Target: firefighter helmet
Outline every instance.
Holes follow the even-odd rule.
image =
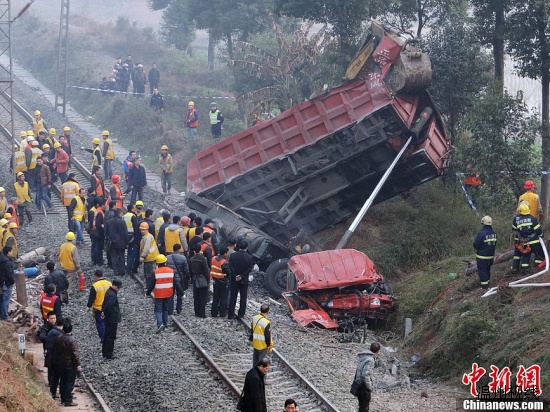
[[[527,189],[533,189],[535,188],[535,184],[533,180],[527,180],[524,184],[524,188]]]
[[[491,226],[492,224],[492,218],[490,216],[486,215],[481,219],[481,223],[484,225]]]
[[[522,202],[519,206],[518,209],[519,213],[522,215],[526,215],[530,213],[530,209],[528,205],[528,204]]]

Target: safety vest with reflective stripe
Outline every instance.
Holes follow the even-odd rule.
[[[4,241],[4,245],[6,245],[7,244],[9,239],[12,238],[13,238],[12,252],[12,258],[17,258],[18,256],[18,247],[17,240],[12,232],[8,229],[6,232]]]
[[[2,218],[5,212],[6,212],[7,206],[7,199],[4,195],[4,197],[0,199],[0,215]]]
[[[34,134],[37,138],[38,137],[40,130],[45,129],[44,122],[45,121],[41,118],[37,120],[35,119],[37,118],[33,118],[32,123]]]
[[[252,322],[252,327],[253,339],[252,344],[254,349],[259,350],[263,350],[267,349],[267,345],[265,339],[265,331],[266,327],[271,323],[264,315],[258,314],[253,317]]]
[[[79,185],[78,183],[74,181],[69,180],[62,184],[61,192],[64,206],[68,207],[70,204],[73,198],[74,198],[78,195],[79,189]]]
[[[44,153],[38,148],[32,148],[31,151],[32,152],[31,156],[31,160],[29,165],[29,169],[31,169],[31,170],[36,168],[36,159],[42,155],[40,154]]]
[[[180,226],[179,228],[173,231],[172,231],[167,228],[166,227],[165,234],[165,248],[167,253],[173,253],[174,249],[173,248],[175,244],[180,244],[182,247],[182,251],[183,249],[183,245],[181,245],[180,235],[183,231],[183,230]]]
[[[200,253],[203,253],[205,249],[206,250],[209,247],[211,247],[211,244],[206,242],[202,242],[204,243],[201,243],[201,249]]]
[[[219,261],[217,257],[212,259],[211,265],[211,270],[210,274],[211,278],[216,279],[224,279],[228,276],[222,271],[222,267],[227,261],[227,260],[223,258]]]
[[[155,298],[169,298],[173,296],[174,292],[174,271],[170,267],[166,266],[162,266],[155,270],[155,281],[154,294]]]
[[[27,170],[25,153],[22,151],[16,151],[14,154],[14,162],[15,164],[14,169],[15,173],[24,172]]]
[[[92,168],[100,166],[101,151],[98,146],[94,148],[92,154],[92,159],[91,168]]]
[[[148,231],[146,235],[142,237],[140,244],[140,256],[142,256],[143,250],[143,248],[145,244],[145,240],[150,238],[150,245],[146,255],[144,259],[145,262],[150,262],[155,261],[159,253],[156,242],[155,241],[153,236],[152,236]]]
[[[17,207],[12,204],[11,203],[8,207],[9,210],[11,207],[12,212],[11,213],[12,217],[9,219],[8,220],[9,223],[15,222],[19,227],[19,220],[18,216]]]
[[[73,212],[73,216],[77,221],[82,222],[86,212],[86,206],[79,195],[75,197],[76,201],[76,206]]]
[[[161,215],[160,217],[157,218],[154,223],[155,231],[155,241],[158,237],[158,234],[160,230],[160,227],[164,224],[164,220]]]
[[[112,140],[109,138],[108,138],[103,141],[108,143],[108,147],[107,152],[105,156],[105,159],[109,160],[113,160],[115,158],[114,147]]]
[[[96,224],[96,220],[98,215],[101,214],[104,218],[104,212],[102,208],[101,207],[98,209],[96,209],[95,213],[94,211],[94,216],[92,224],[92,229],[97,229]]]
[[[29,195],[29,187],[28,182],[25,181],[23,185],[21,185],[17,182],[14,183],[14,186],[16,194],[19,204],[25,203],[26,202],[31,203],[32,201]]]
[[[219,110],[214,111],[216,112],[209,111],[210,124],[213,125],[217,124],[218,122],[218,114],[220,113]]]
[[[101,279],[93,284],[93,288],[95,289],[96,293],[95,299],[92,305],[95,310],[101,311],[105,295],[108,289],[111,287],[112,283],[105,279]]]
[[[121,209],[123,208],[123,199],[121,199],[121,197],[123,194],[122,190],[118,184],[114,184],[110,187],[115,189],[115,197],[120,198],[114,202],[116,202],[116,208]]]
[[[4,237],[8,230],[8,229],[1,227],[0,228],[0,247],[2,250],[5,245],[4,242]]]
[[[41,294],[40,301],[43,319],[47,321],[48,313],[54,311],[55,302],[59,297],[56,295],[50,296],[45,292]]]
[[[123,219],[125,223],[129,234],[134,234],[134,228],[132,222],[132,217],[135,216],[132,212],[126,212],[128,213],[124,214]]]
[[[186,120],[190,120],[194,118],[192,117],[195,117],[196,110],[194,108],[188,110]],[[193,128],[197,128],[199,123],[198,120],[198,115],[197,118],[195,121],[189,123],[188,126],[188,127]]]
[[[59,257],[60,265],[63,270],[71,271],[75,271],[77,268],[74,262],[72,255],[73,250],[77,247],[73,243],[69,242],[66,242],[61,245],[60,250]]]
[[[106,194],[104,190],[105,187],[102,179],[97,177],[95,174],[91,176],[93,176],[95,180],[95,189],[94,187],[95,193],[96,195],[105,198],[107,198]]]

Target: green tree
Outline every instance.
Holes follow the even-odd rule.
[[[163,17],[161,25],[161,34],[163,35],[166,44],[173,45],[179,50],[187,51],[189,47],[195,38],[195,32],[196,28],[193,20],[188,12],[188,4],[184,1],[176,1],[162,0],[162,4],[158,4],[157,0],[157,7],[164,6]]]
[[[525,153],[532,153],[535,147],[535,138],[540,135],[540,125],[538,117],[530,113],[523,100],[521,92],[516,96],[509,95],[506,90],[502,91],[501,83],[495,80],[474,103],[467,116],[465,123],[467,131],[458,142],[459,152],[458,160],[465,164],[472,161],[475,165],[476,169],[481,173],[484,184],[484,189],[481,198],[482,202],[495,205],[513,202],[520,193],[526,170],[540,170],[540,158],[536,156],[529,156]]]
[[[546,171],[550,170],[550,131],[549,114],[550,68],[550,39],[548,35],[550,31],[550,3],[546,0],[532,0],[527,2],[518,0],[510,0],[510,9],[507,27],[508,49],[514,59],[515,67],[520,75],[535,79],[540,79],[542,88],[542,168]],[[540,198],[544,215],[548,216],[548,200],[550,185],[550,177],[547,173],[542,175]]]
[[[428,34],[422,48],[429,53],[433,71],[433,80],[430,90],[446,119],[453,141],[457,134],[462,117],[471,106],[476,97],[489,81],[490,60],[476,40],[472,30],[467,24],[464,18],[455,15],[447,20],[443,25],[433,28]]]

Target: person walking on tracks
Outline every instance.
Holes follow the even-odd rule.
[[[53,209],[53,205],[50,198],[49,193],[52,183],[50,169],[48,165],[44,163],[42,158],[40,156],[37,160],[37,167],[36,165],[37,172],[36,189],[37,187],[36,194],[35,203],[38,209],[42,209],[42,200],[44,200],[49,210]]]
[[[114,359],[115,357],[113,353],[114,349],[114,344],[116,339],[118,324],[121,320],[121,316],[118,299],[118,293],[122,287],[122,280],[114,279],[111,285],[105,294],[101,310],[101,316],[105,323],[105,333],[102,348],[103,357],[107,359]]]
[[[91,173],[94,174],[102,164],[102,156],[100,147],[99,147],[101,142],[99,138],[95,137],[92,141],[92,149],[81,147],[82,148],[80,149],[92,154],[91,155],[92,159],[91,164]]]
[[[157,329],[156,334],[161,333],[168,325],[168,316],[173,307],[173,302],[174,288],[181,289],[181,283],[179,277],[176,277],[174,270],[166,265],[167,259],[165,255],[159,254],[156,258],[157,268],[154,272],[154,277],[147,278],[147,288],[146,295],[150,297],[153,290],[155,300],[154,307]]]
[[[33,201],[31,197],[29,184],[25,181],[25,177],[24,173],[20,172],[16,174],[17,181],[13,183],[14,188],[17,198],[17,216],[19,217],[19,221],[18,225],[22,226],[24,222],[24,213],[27,217],[30,224],[33,220],[32,215],[28,207]]]
[[[270,360],[267,358],[262,358],[252,369],[248,371],[245,378],[242,396],[240,402],[241,407],[240,412],[267,412],[267,404],[265,392],[265,377],[271,366]]]
[[[483,289],[487,289],[489,287],[491,266],[493,265],[496,245],[497,241],[497,236],[492,226],[492,218],[489,216],[485,216],[480,220],[483,226],[474,239],[473,246],[476,250],[476,258],[478,275],[480,280],[480,284]]]
[[[112,284],[110,281],[104,278],[102,270],[96,270],[94,273],[94,283],[90,289],[88,301],[87,305],[88,309],[92,309],[93,311],[96,327],[100,341],[103,345],[105,333],[105,321],[103,316],[102,318],[102,307],[106,293]]]
[[[84,241],[83,233],[85,224],[87,220],[86,213],[86,190],[82,188],[78,190],[78,195],[71,199],[68,209],[68,216],[71,223],[71,228],[70,230],[76,233],[76,245],[79,246],[83,245]],[[68,179],[65,183],[71,182]]]
[[[189,279],[190,279],[188,262],[184,254],[182,253],[180,243],[173,246],[173,253],[167,256],[167,260],[166,265],[174,270],[175,276],[179,276],[180,280],[181,288],[176,288],[175,292],[176,300],[176,313],[180,314],[182,310],[183,296],[184,298],[185,292],[189,286]],[[169,314],[172,315],[173,311]]]
[[[252,343],[253,349],[253,365],[256,365],[262,359],[267,357],[268,353],[272,351],[274,344],[271,332],[271,323],[267,317],[269,312],[269,306],[266,304],[262,304],[260,310],[260,314],[255,315],[252,319],[249,339]]]
[[[147,283],[150,278],[154,278],[156,260],[159,254],[158,248],[153,236],[149,232],[149,226],[147,222],[143,222],[139,224],[139,229],[142,237],[140,241],[139,260],[143,265],[144,277]]]
[[[76,180],[76,176],[73,172],[62,182],[61,191],[61,196],[63,204],[66,207],[68,215],[68,231],[74,231],[73,226],[72,217],[69,211],[72,201],[75,197],[79,195],[80,187],[79,183]]]
[[[254,266],[254,262],[253,258],[248,252],[248,243],[245,241],[240,241],[238,245],[239,250],[231,255],[229,259],[229,263],[231,272],[230,293],[230,301],[229,305],[228,318],[231,319],[235,316],[235,311],[237,296],[240,292],[240,305],[237,317],[240,318],[244,317],[246,310],[247,298],[249,279],[249,275]]]
[[[66,242],[61,245],[59,254],[60,266],[64,272],[69,283],[67,290],[70,292],[75,292],[78,282],[78,275],[81,271],[80,258],[76,245],[74,244],[75,240],[75,236],[73,232],[67,232],[66,237],[65,235]]]
[[[103,177],[103,169],[100,165],[96,170],[90,178],[90,184],[94,191],[96,196],[105,200],[108,198],[108,193],[106,189]]]
[[[377,341],[370,344],[370,350],[366,350],[358,354],[358,363],[355,374],[354,380],[358,385],[358,389],[357,396],[359,404],[359,412],[368,412],[373,388],[372,373],[375,366],[375,356],[379,353],[381,346]]]
[[[112,175],[113,175],[112,170],[112,163],[115,157],[114,145],[110,137],[110,132],[107,130],[103,130],[101,135],[102,135],[103,140],[102,155],[104,159],[105,179],[111,179]]]
[[[60,180],[62,184],[67,180],[67,173],[69,166],[70,160],[70,156],[64,149],[60,142],[56,142],[54,145],[55,155],[51,162],[53,165]]]
[[[517,273],[521,267],[521,271],[529,270],[531,254],[534,253],[535,257],[535,264],[540,264],[544,258],[542,247],[540,243],[540,239],[543,235],[541,226],[537,219],[530,214],[529,206],[525,203],[521,203],[518,208],[518,213],[514,218],[512,224],[512,230],[516,232],[515,239],[515,246],[512,270]]]

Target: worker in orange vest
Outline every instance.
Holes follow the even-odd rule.
[[[48,319],[48,315],[50,312],[54,312],[58,318],[62,318],[61,309],[61,300],[57,294],[56,296],[56,288],[55,284],[49,284],[45,286],[45,290],[40,297],[39,302],[42,315],[43,318],[46,322]]]
[[[111,201],[115,201],[116,203],[116,208],[121,209],[123,208],[123,200],[125,197],[124,191],[120,188],[119,184],[120,180],[120,175],[116,174],[115,174],[111,176],[112,185],[110,189],[110,197]]]
[[[480,178],[480,172],[475,171],[473,163],[467,163],[467,169],[465,175],[464,185],[467,193],[470,197],[473,203],[475,204],[475,199],[477,196],[480,185],[481,186],[482,182]]]

